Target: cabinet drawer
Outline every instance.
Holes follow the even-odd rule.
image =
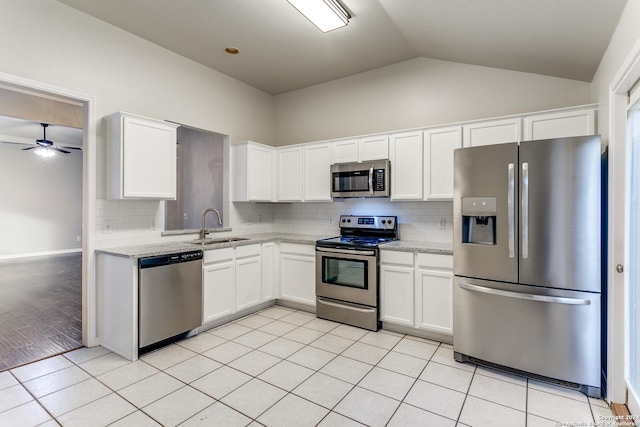
[[[261,252],[261,248],[259,244],[255,244],[251,245],[241,246],[236,247],[235,251],[236,259],[244,258],[249,257],[255,256],[259,256]]]
[[[429,268],[446,269],[453,270],[453,255],[436,254],[420,253],[417,256],[417,267],[429,269]]]
[[[205,264],[213,262],[217,262],[233,260],[234,256],[234,248],[223,248],[225,249],[220,249],[204,251],[203,257],[203,261]]]
[[[315,256],[315,246],[313,245],[298,244],[286,243],[281,243],[280,250],[281,253],[286,253],[300,255],[304,255]]]
[[[380,257],[381,263],[390,264],[406,265],[413,267],[414,263],[414,256],[413,252],[407,252],[382,250],[380,253]]]

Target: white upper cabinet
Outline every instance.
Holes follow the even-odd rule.
[[[359,161],[365,161],[385,159],[389,159],[389,137],[386,135],[382,135],[378,136],[372,136],[361,138],[359,141]]]
[[[451,127],[431,129],[424,132],[424,200],[453,200],[454,155],[454,150],[462,147],[462,126]]]
[[[303,201],[303,149],[300,145],[295,147],[278,150],[278,201]]]
[[[177,138],[177,124],[169,123],[161,120],[151,119],[121,112],[117,112],[106,117],[107,129],[107,197],[111,199],[152,199],[167,200],[176,198]]]
[[[333,158],[332,160],[333,164],[355,162],[359,161],[359,143],[358,139],[351,139],[347,140],[341,140],[333,142]]]
[[[304,172],[304,201],[331,201],[331,175],[330,170],[332,158],[332,143],[325,143],[323,144],[310,144],[304,146],[304,162],[303,166]]]
[[[232,171],[233,201],[257,201],[264,202],[275,201],[275,153],[274,149],[268,146],[253,142],[246,141],[238,143],[232,145],[231,153],[232,161]]]
[[[341,140],[333,142],[333,164],[341,163],[358,162],[383,159],[389,159],[389,138],[386,134],[355,139]]]
[[[465,147],[470,147],[497,144],[503,143],[518,142],[521,140],[522,133],[521,129],[522,125],[522,118],[511,118],[506,119],[487,121],[469,124],[463,126],[463,143]]]
[[[392,134],[390,138],[390,156],[389,156],[391,172],[391,200],[423,200],[423,131]]]
[[[595,109],[590,108],[570,111],[565,111],[543,114],[538,114],[525,117],[524,122],[524,140],[534,140],[578,136],[591,135],[595,134]]]

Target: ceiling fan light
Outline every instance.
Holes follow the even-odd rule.
[[[336,0],[286,0],[323,32],[327,32],[347,25],[351,16],[341,4]]]
[[[50,149],[47,147],[39,147],[33,152],[37,155],[43,158],[47,158],[52,157],[55,155],[54,151]]]

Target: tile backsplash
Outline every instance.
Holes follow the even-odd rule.
[[[339,216],[344,214],[359,215],[394,215],[398,217],[400,239],[451,243],[453,238],[452,222],[453,203],[445,201],[441,202],[392,202],[387,199],[344,199],[340,201],[321,203],[308,203],[278,204],[274,205],[274,231],[327,235],[331,236],[339,234],[338,222]],[[444,229],[440,228],[444,224]]]
[[[341,201],[318,203],[287,203],[281,204],[259,203],[230,203],[229,212],[224,212],[226,226],[231,226],[233,235],[275,232],[310,234],[332,236],[339,234],[338,222],[339,216],[344,214],[361,215],[394,215],[399,217],[400,239],[452,243],[452,202],[392,202],[387,199],[345,199]],[[99,199],[96,205],[96,248],[102,249],[113,247],[186,240],[197,237],[197,235],[160,236],[164,226],[164,201],[123,201]]]

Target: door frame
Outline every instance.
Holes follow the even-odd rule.
[[[609,214],[608,237],[609,264],[607,268],[608,294],[608,333],[607,394],[609,402],[626,403],[631,413],[636,415],[640,414],[640,404],[637,397],[628,391],[626,384],[629,367],[629,331],[624,328],[629,315],[626,303],[629,286],[627,273],[616,273],[616,265],[626,266],[628,262],[628,241],[625,231],[628,226],[628,214],[629,190],[626,184],[629,173],[629,162],[627,138],[627,121],[628,93],[640,78],[640,40],[634,46],[613,79],[609,87],[609,175],[608,190],[609,194],[608,207]]]
[[[96,144],[95,97],[69,89],[30,79],[6,73],[0,71],[0,84],[6,87],[26,92],[33,95],[80,103],[83,107],[83,158],[82,213],[82,344],[91,347],[99,344],[97,334],[97,317],[95,259],[95,236],[97,163]]]

